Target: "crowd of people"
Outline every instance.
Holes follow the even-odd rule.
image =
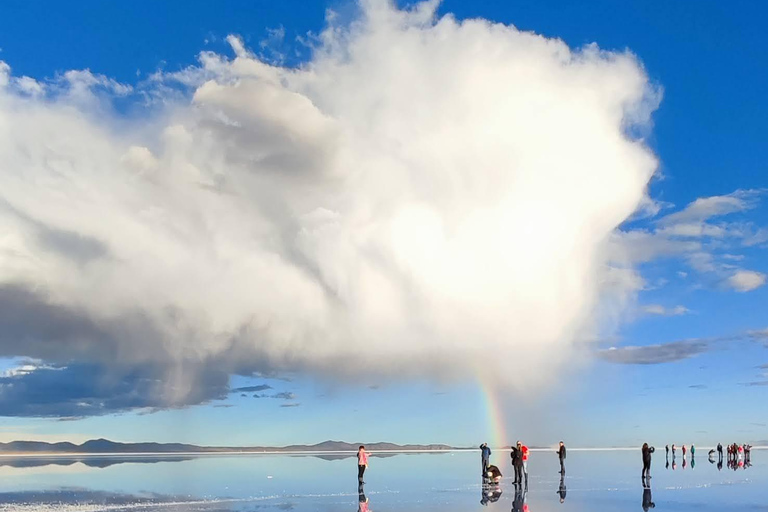
[[[528,463],[530,455],[530,449],[520,441],[510,447],[510,460],[514,475],[513,482],[515,493],[512,511],[517,512],[527,511],[526,499],[528,488]],[[485,505],[498,501],[502,493],[500,486],[502,473],[498,466],[491,464],[492,451],[486,442],[480,445],[481,459],[482,491],[481,504]],[[718,470],[722,469],[725,451],[728,468],[735,469],[751,467],[751,446],[747,444],[739,445],[735,443],[724,448],[722,444],[708,451],[709,462],[714,464],[716,455],[718,460]],[[643,489],[642,507],[645,512],[656,506],[652,498],[651,483],[651,461],[656,448],[644,442],[641,449],[643,467],[641,477]],[[368,502],[363,489],[363,477],[368,464],[368,456],[364,446],[360,446],[358,452],[359,512],[368,512]],[[567,454],[565,444],[561,441],[556,451],[560,466],[560,481],[557,493],[562,504],[565,500],[567,491],[565,484],[565,462]],[[686,468],[688,452],[690,454],[691,468],[695,468],[695,459],[696,447],[692,444],[689,451],[685,444],[681,446],[682,466]],[[666,468],[670,468],[670,451],[672,456],[672,470],[676,469],[677,445],[665,445]]]

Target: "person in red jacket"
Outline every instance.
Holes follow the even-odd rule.
[[[527,470],[529,454],[529,448],[525,445],[523,445],[521,441],[517,441],[517,446],[520,451],[522,457],[523,465],[523,472],[525,476],[525,483],[527,488],[528,480],[528,470]]]

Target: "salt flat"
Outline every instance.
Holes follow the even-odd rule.
[[[498,489],[481,485],[479,454],[463,452],[428,454],[386,454],[372,458],[363,489],[357,487],[355,458],[340,456],[280,455],[130,458],[102,457],[97,465],[87,461],[58,459],[31,464],[7,459],[0,461],[0,512],[139,511],[228,511],[263,510],[336,511],[340,510],[461,512],[474,510],[583,511],[618,511],[656,508],[669,511],[700,511],[765,507],[765,489],[768,482],[768,466],[762,461],[767,452],[753,451],[751,467],[730,469],[709,463],[706,456],[684,460],[679,457],[667,467],[663,451],[655,453],[650,492],[642,488],[640,451],[568,452],[566,477],[561,481],[555,453],[533,452],[529,467],[528,492],[517,492],[512,483],[508,452],[494,452],[492,460],[505,474]]]

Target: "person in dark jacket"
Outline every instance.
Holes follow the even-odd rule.
[[[641,478],[644,486],[651,485],[646,481],[651,478],[650,474],[651,462],[651,456],[655,451],[655,447],[649,447],[648,443],[644,443],[641,450],[642,451],[643,469]]]
[[[489,483],[496,484],[500,483],[501,478],[502,474],[497,466],[493,465],[489,465],[487,469],[486,477]]]
[[[482,474],[485,478],[490,462],[491,449],[486,445],[488,444],[484,443],[480,446],[481,452]]]
[[[562,440],[559,444],[559,448],[557,452],[558,454],[561,470],[560,469],[560,474],[565,474],[565,471],[564,462],[566,458],[566,449]]]
[[[721,443],[718,443],[717,448],[718,456],[719,454],[719,459],[722,460],[723,458],[723,447]]]
[[[511,449],[510,455],[512,464],[514,469],[514,484],[521,484],[523,476],[523,463],[522,452],[518,447],[513,445]]]

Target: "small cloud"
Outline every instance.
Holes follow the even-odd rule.
[[[241,396],[242,397],[246,397],[247,395],[245,393],[241,393],[240,397]]]
[[[215,408],[230,408],[235,406],[232,404],[219,404],[212,406]]]
[[[738,270],[726,280],[727,285],[737,292],[747,292],[758,288],[764,285],[766,281],[766,275],[759,272],[747,270]]]
[[[668,316],[677,316],[684,315],[690,313],[689,309],[681,305],[675,306],[670,308],[657,304],[649,304],[642,307],[642,310],[646,313],[651,315]]]
[[[368,386],[368,389],[372,390],[376,390],[380,389],[380,385],[376,384],[377,385],[372,385]]]
[[[285,404],[281,404],[280,407],[283,408],[289,408],[298,407],[302,404],[298,403],[289,403]]]
[[[290,392],[281,392],[269,396],[271,398],[286,400],[292,400],[296,398],[295,394]]]
[[[234,392],[246,392],[244,393],[253,392],[259,392],[267,390],[273,389],[271,386],[264,384],[260,385],[243,387],[236,388],[231,391]]]
[[[768,426],[764,423],[751,423],[752,425],[760,427],[764,427]]]
[[[688,277],[688,273],[683,271],[678,271],[677,274],[680,278],[684,279]]]
[[[699,389],[699,390],[708,388],[709,387],[703,384],[696,384],[694,385],[690,385],[689,388],[692,389]]]
[[[743,386],[750,387],[768,386],[768,380],[764,381],[755,381],[746,383],[742,383]]]
[[[670,343],[642,346],[612,347],[608,349],[601,350],[596,353],[597,357],[611,363],[622,364],[632,364],[647,365],[674,362],[686,359],[708,351],[711,343],[699,340],[684,340]]]

